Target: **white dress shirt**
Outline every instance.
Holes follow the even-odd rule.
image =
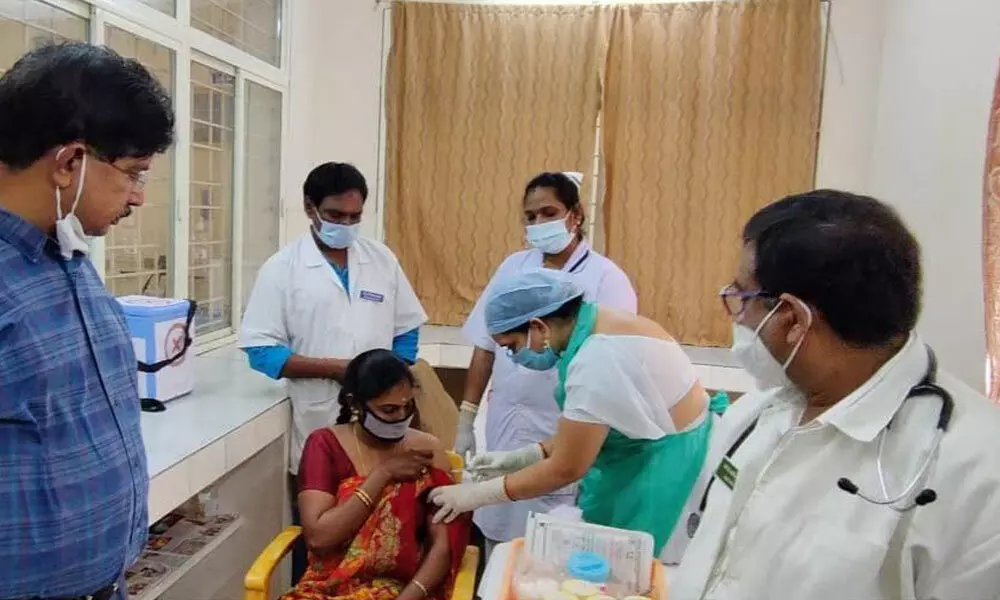
[[[754,392],[738,400],[725,415],[714,435],[705,469],[693,496],[700,499],[712,473],[739,436],[757,419],[756,427],[732,456],[731,463],[739,470],[732,489],[717,477],[707,495],[707,507],[671,588],[671,600],[761,600],[768,599],[849,600],[914,599],[929,600],[980,600],[1000,597],[1000,411],[985,398],[946,373],[939,373],[936,381],[954,397],[952,420],[926,477],[916,485],[907,502],[925,488],[936,490],[937,501],[904,513],[865,501],[838,488],[838,478],[849,477],[864,491],[883,497],[876,467],[878,440],[889,424],[882,463],[886,487],[892,497],[910,484],[935,432],[941,404],[935,395],[905,399],[910,388],[924,377],[929,363],[925,345],[913,334],[904,348],[864,385],[808,425],[798,426],[804,403],[795,391]]]

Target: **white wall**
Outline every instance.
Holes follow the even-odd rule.
[[[820,188],[833,188],[861,192],[870,190],[870,158],[873,149],[880,73],[880,60],[885,24],[885,2],[881,0],[835,0],[829,5],[830,13],[825,80],[816,177],[816,185]]]
[[[996,0],[887,0],[886,32],[883,47],[871,187],[871,193],[896,205],[922,243],[925,272],[924,310],[920,328],[929,343],[935,347],[943,365],[977,389],[984,389],[985,342],[981,269],[981,218],[982,186],[989,108],[1000,55],[1000,3]]]
[[[287,210],[286,240],[290,241],[308,229],[308,223],[303,215],[301,186],[310,170],[318,164],[329,161],[350,162],[356,165],[365,176],[371,189],[363,221],[363,231],[367,236],[375,233],[375,189],[377,184],[379,108],[382,37],[382,11],[376,9],[373,0],[294,0],[291,21],[291,63],[288,188],[284,191],[289,203]]]
[[[1000,0],[833,0],[816,185],[870,193],[895,204],[923,244],[926,275],[925,307],[921,330],[938,351],[944,366],[978,389],[983,389],[984,341],[980,254],[980,190],[991,87],[1000,54]],[[292,20],[291,140],[287,240],[308,228],[301,214],[301,182],[315,164],[328,160],[353,161],[367,177],[374,191],[366,211],[365,230],[371,235],[376,229],[374,188],[377,184],[382,13],[372,0],[296,0]]]

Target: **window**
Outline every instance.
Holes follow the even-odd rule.
[[[168,15],[173,16],[176,14],[176,0],[139,0],[140,2]]]
[[[0,74],[10,68],[24,53],[47,43],[66,41],[86,41],[88,37],[88,19],[37,0],[0,0]]]
[[[164,297],[171,293],[174,268],[171,255],[175,200],[173,177],[173,159],[174,149],[170,149],[166,154],[154,159],[145,191],[145,205],[111,229],[106,237],[105,266],[105,281],[113,295],[141,294]],[[150,70],[168,90],[173,91],[175,57],[171,50],[114,26],[108,25],[105,30],[105,44],[125,56],[136,59]]]
[[[195,28],[209,34],[275,66],[280,66],[281,0],[191,0],[191,24]]]
[[[176,144],[163,155],[155,158],[145,190],[145,204],[91,243],[91,259],[112,294],[191,298],[199,302],[195,332],[202,342],[225,344],[235,331],[260,267],[279,247],[282,236],[282,147],[288,67],[281,67],[281,20],[284,0],[130,0],[123,2],[91,0],[0,0],[0,75],[29,50],[48,43],[77,40],[107,45],[122,55],[137,60],[153,73],[170,93],[176,114]],[[175,17],[190,8],[190,23]]]
[[[281,205],[280,175],[282,119],[282,96],[280,92],[252,81],[246,81],[245,116],[246,128],[243,230],[242,269],[242,298],[244,307],[248,299],[258,271],[263,264],[279,248]]]
[[[191,63],[191,176],[189,210],[189,266],[188,285],[189,295],[199,303],[195,331],[200,335],[226,329],[232,325],[232,248],[233,176],[235,113],[235,76],[196,62]]]

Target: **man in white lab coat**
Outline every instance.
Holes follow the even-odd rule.
[[[427,320],[425,312],[393,253],[382,243],[359,236],[360,221],[368,190],[364,177],[352,164],[324,163],[310,172],[303,187],[305,212],[311,223],[311,230],[276,253],[261,268],[242,321],[240,342],[253,368],[273,378],[286,378],[293,412],[289,464],[294,519],[297,523],[295,476],[306,437],[314,430],[334,424],[338,409],[339,382],[349,361],[357,354],[375,348],[390,348],[410,364],[416,360],[419,327]],[[294,558],[293,572],[299,576],[305,569],[304,548]]]
[[[760,600],[764,599],[855,600],[903,599],[974,600],[1000,597],[1000,411],[979,394],[937,368],[929,347],[913,332],[919,316],[921,273],[918,244],[893,210],[875,199],[822,190],[786,198],[759,211],[744,228],[742,260],[734,281],[720,293],[734,326],[734,356],[764,390],[746,395],[732,406],[715,432],[703,476],[691,503],[701,510],[688,515],[686,525],[693,537],[671,588],[672,600]],[[921,382],[938,384],[953,401],[945,402],[934,387],[918,387]]]

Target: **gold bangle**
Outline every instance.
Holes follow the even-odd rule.
[[[543,443],[539,442],[538,444],[541,450],[542,455],[544,460],[550,457]]]
[[[374,505],[374,502],[370,495],[362,489],[359,488],[354,491],[354,496],[358,498],[368,509],[372,509]]]
[[[428,590],[422,583],[415,579],[410,581],[421,591],[424,597],[430,596]]]
[[[502,490],[508,501],[515,501],[515,500],[508,490],[507,480],[509,476],[505,475],[502,479]]]

